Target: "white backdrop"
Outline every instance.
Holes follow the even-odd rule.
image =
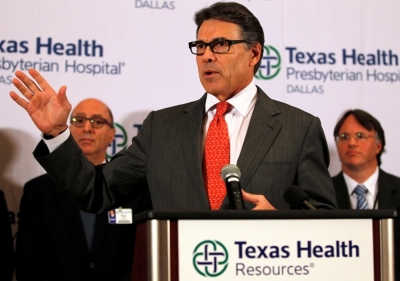
[[[116,122],[120,124],[114,145],[119,149],[137,133],[137,128],[150,111],[198,99],[204,92],[198,79],[195,58],[188,49],[187,42],[195,40],[194,12],[216,1],[194,0],[155,1],[135,0],[121,0],[112,2],[104,0],[60,0],[56,2],[48,0],[15,0],[0,3],[0,90],[2,94],[0,106],[0,187],[5,193],[10,212],[16,215],[24,183],[44,172],[30,155],[40,138],[40,134],[24,111],[15,104],[7,94],[13,87],[11,79],[15,70],[28,68],[34,65],[56,89],[63,85],[68,85],[67,95],[73,105],[86,97],[96,97],[107,103],[114,113]],[[397,109],[399,100],[400,80],[399,60],[400,56],[400,2],[396,0],[268,0],[238,0],[258,17],[264,29],[266,40],[265,46],[266,54],[255,82],[272,98],[291,104],[320,117],[328,141],[331,157],[330,171],[332,175],[338,173],[340,167],[332,134],[335,123],[344,111],[351,108],[365,109],[379,119],[386,132],[387,152],[382,156],[384,170],[398,175],[397,162],[400,156]],[[101,73],[93,73],[92,69],[101,69]],[[109,155],[115,151],[110,147]],[[17,227],[13,224],[14,234]]]

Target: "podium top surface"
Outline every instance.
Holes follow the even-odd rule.
[[[376,219],[397,218],[397,210],[287,210],[265,211],[252,211],[248,210],[242,211],[232,210],[210,211],[159,211],[149,210],[134,216],[134,222],[140,222],[146,220],[151,220],[155,219],[162,220],[194,220],[198,219],[205,220],[231,220],[268,219]]]

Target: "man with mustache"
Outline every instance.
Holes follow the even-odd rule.
[[[75,280],[79,281],[100,280],[131,280],[131,275],[136,228],[132,221],[120,224],[111,213],[122,211],[133,214],[151,207],[148,195],[145,194],[126,204],[117,210],[113,210],[95,215],[80,211],[62,190],[58,188],[49,175],[45,174],[29,181],[24,187],[24,193],[21,200],[16,248],[17,263],[16,268],[16,276],[19,281],[28,280]],[[115,132],[112,113],[104,103],[97,99],[90,98],[80,102],[72,112],[70,120],[69,131],[85,157],[95,166],[106,162],[106,149],[114,137]],[[76,165],[71,161],[70,165]]]

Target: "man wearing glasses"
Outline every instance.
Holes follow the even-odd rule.
[[[66,87],[62,87],[57,94],[35,70],[29,72],[42,89],[37,89],[29,78],[21,72],[17,72],[13,83],[28,101],[23,100],[14,92],[9,93],[17,103],[27,110],[37,127],[44,133],[47,143],[62,140],[58,149],[48,153],[47,146],[42,140],[34,153],[36,158],[45,169],[55,177],[62,188],[72,194],[77,204],[86,211],[97,212],[112,208],[149,189],[154,210],[216,210],[229,208],[224,182],[219,175],[222,167],[228,163],[237,165],[241,170],[241,182],[246,209],[290,209],[283,196],[287,186],[298,185],[311,196],[310,202],[317,208],[336,208],[335,197],[330,176],[328,172],[329,156],[325,137],[319,119],[292,106],[273,100],[254,84],[253,78],[263,58],[264,34],[258,19],[243,5],[232,2],[219,2],[197,12],[194,19],[197,25],[196,41],[188,43],[190,50],[195,56],[200,80],[206,92],[198,101],[150,113],[137,136],[133,138],[131,146],[117,154],[106,166],[94,167],[77,152],[73,140],[66,129],[65,121],[70,109],[66,96]],[[36,112],[49,114],[54,122],[50,124]],[[108,188],[113,192],[97,192],[108,196],[96,197],[94,191]],[[39,95],[49,102],[39,105]],[[72,159],[72,153],[80,160]]]
[[[379,121],[367,112],[359,109],[346,111],[334,127],[334,135],[339,156],[342,166],[342,171],[332,179],[336,193],[338,207],[341,209],[395,209],[400,210],[400,178],[387,173],[380,169],[381,161],[381,156],[384,150],[385,144],[385,140],[384,131]],[[400,224],[399,219],[396,219],[395,226],[396,242],[395,240],[396,254],[395,259],[397,263],[396,270],[397,280],[400,280]]]
[[[58,188],[49,175],[45,174],[29,181],[24,187],[24,193],[20,203],[19,224],[16,245],[16,254],[17,258],[16,273],[17,280],[74,280],[78,281],[95,280],[130,280],[136,230],[135,225],[127,222],[121,225],[114,215],[118,211],[123,211],[131,214],[142,211],[146,207],[151,208],[148,195],[140,196],[118,209],[96,215],[80,211],[62,190]],[[71,114],[69,131],[88,160],[96,166],[106,161],[106,150],[109,144],[113,140],[115,132],[112,113],[104,103],[96,99],[85,99],[78,104]],[[72,159],[70,165],[75,165]]]

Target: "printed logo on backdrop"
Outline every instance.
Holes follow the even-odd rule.
[[[224,273],[228,266],[228,260],[229,256],[226,247],[218,241],[206,240],[198,244],[195,248],[193,252],[193,265],[196,271],[201,275],[205,277],[215,277],[219,276]]]
[[[33,68],[43,73],[57,73],[62,72],[76,74],[84,74],[93,76],[104,75],[121,75],[126,63],[122,61],[107,61],[106,54],[111,52],[106,52],[106,46],[94,39],[78,39],[65,41],[61,39],[49,37],[37,37],[33,40],[8,40],[6,39],[0,40],[0,53],[2,56],[0,59],[0,70],[11,73],[9,75],[0,73],[0,83],[5,84],[11,84],[12,75],[16,70],[27,71],[28,69]],[[16,54],[20,56],[19,58],[8,56]]]
[[[386,83],[391,84],[400,83],[400,77],[399,60],[400,54],[390,48],[384,49],[379,49],[363,52],[354,48],[342,48],[336,52],[323,50],[303,50],[295,46],[285,47],[284,51],[280,52],[274,46],[264,46],[264,52],[259,69],[255,74],[255,79],[266,80],[270,80],[278,76],[284,62],[286,66],[285,71],[286,87],[287,93],[314,94],[325,94],[327,83],[360,83],[364,82]]]
[[[365,52],[354,48],[343,48],[335,52],[323,50],[306,50],[293,46],[285,47],[285,56],[288,67],[286,69],[287,93],[314,94],[312,93],[323,94],[326,90],[326,85],[334,83],[387,83],[391,84],[400,82],[399,54],[390,48],[370,50]]]
[[[139,0],[135,0],[135,8],[139,8],[156,9],[160,10],[161,9],[174,10],[175,8],[175,1],[157,1]]]
[[[108,160],[112,158],[116,153],[122,149],[125,149],[127,146],[128,137],[126,131],[123,126],[117,123],[114,123],[115,131],[116,129],[115,135],[113,140],[109,145],[107,150],[106,157]]]
[[[255,78],[265,80],[269,80],[275,78],[279,73],[281,69],[281,57],[278,50],[275,48],[271,46],[265,46],[264,44],[264,51],[260,66],[258,70],[255,75]]]

